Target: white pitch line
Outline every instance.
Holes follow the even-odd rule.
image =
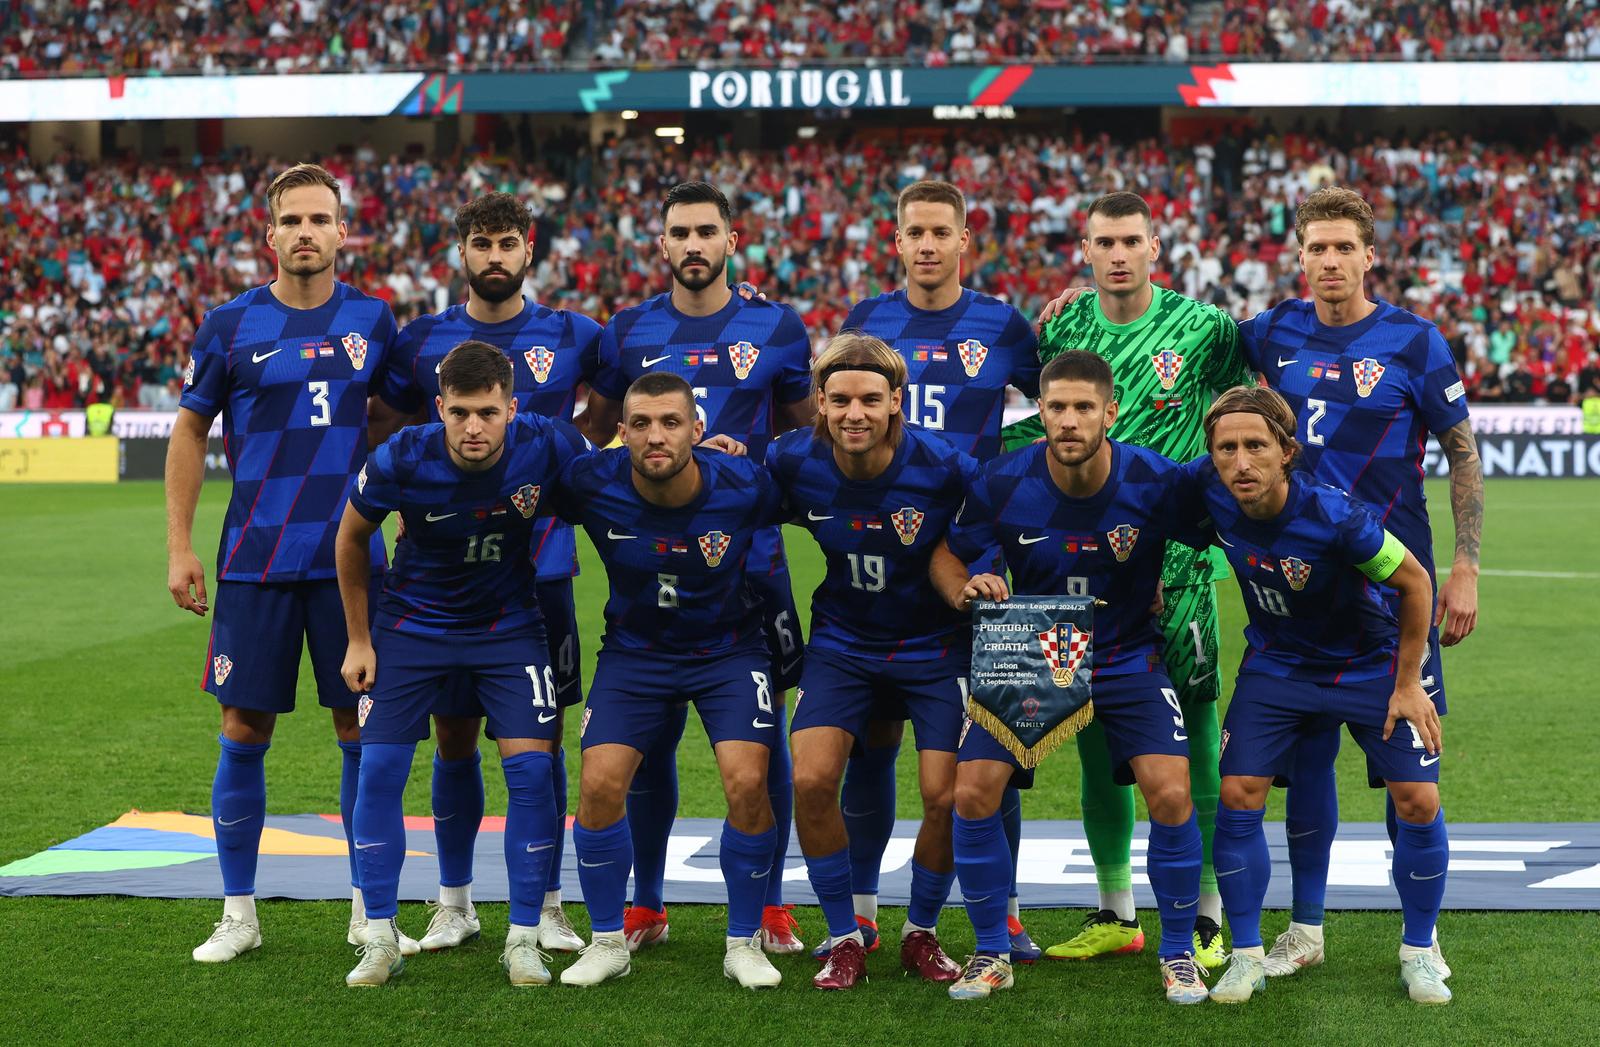
[[[1496,569],[1480,569],[1480,576],[1566,580],[1600,580],[1600,573],[1592,572],[1567,572],[1530,570]],[[1452,570],[1447,567],[1436,572],[1441,575],[1448,575]]]

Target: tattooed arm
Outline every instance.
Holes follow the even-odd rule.
[[[1454,645],[1471,633],[1476,626],[1478,607],[1477,583],[1484,510],[1484,489],[1480,457],[1470,421],[1465,419],[1437,437],[1450,468],[1450,495],[1455,533],[1455,552],[1450,576],[1439,590],[1434,624],[1442,625],[1440,641],[1443,646]]]

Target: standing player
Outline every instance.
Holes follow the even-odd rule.
[[[441,391],[434,408],[444,422],[406,429],[376,450],[360,473],[336,537],[338,573],[350,641],[341,673],[351,692],[362,694],[359,716],[363,754],[353,827],[371,928],[359,963],[346,978],[348,986],[381,986],[404,967],[393,917],[406,844],[402,799],[417,742],[427,737],[429,711],[445,681],[464,673],[498,740],[508,794],[505,848],[510,895],[510,924],[501,961],[514,987],[548,984],[550,977],[539,943],[540,902],[561,828],[555,804],[552,755],[559,744],[558,696],[536,593],[531,545],[541,498],[567,462],[585,453],[586,443],[574,429],[536,416],[517,416],[512,365],[499,347],[468,340],[447,354],[437,375]],[[373,635],[366,634],[370,542],[390,512],[401,512],[407,532],[379,598]]]
[[[1422,457],[1427,433],[1436,434],[1449,464],[1456,550],[1449,578],[1438,589],[1421,681],[1442,715],[1447,709],[1439,647],[1455,645],[1475,628],[1484,496],[1481,466],[1461,380],[1449,348],[1433,324],[1404,309],[1366,298],[1364,279],[1374,260],[1374,220],[1371,208],[1358,194],[1338,186],[1311,193],[1296,212],[1300,260],[1313,300],[1290,300],[1242,325],[1245,353],[1295,411],[1306,466],[1315,480],[1354,494],[1416,556],[1431,580],[1434,576],[1433,547],[1422,481]],[[1331,849],[1339,818],[1334,766],[1340,739],[1336,729],[1307,733],[1297,742],[1295,780],[1286,797],[1286,831],[1293,882],[1292,921],[1266,958],[1268,975],[1287,975],[1324,960],[1323,911]],[[1398,848],[1400,832],[1392,791],[1386,798],[1386,819],[1392,843]],[[1435,941],[1434,954],[1445,977],[1450,975]],[[1399,615],[1398,595],[1389,589],[1390,610]]]
[[[1161,252],[1146,201],[1135,193],[1117,192],[1098,198],[1087,211],[1082,250],[1093,270],[1096,290],[1076,295],[1045,325],[1039,355],[1047,360],[1068,349],[1088,349],[1107,359],[1118,382],[1116,439],[1152,449],[1183,463],[1204,453],[1203,417],[1214,394],[1254,378],[1240,353],[1237,324],[1224,311],[1152,284],[1149,271]],[[1206,847],[1194,949],[1197,960],[1209,969],[1222,963],[1221,906],[1210,856],[1218,789],[1218,641],[1214,578],[1225,575],[1209,554],[1172,542],[1163,569],[1162,658],[1180,700],[1189,735],[1191,789]],[[1093,723],[1077,736],[1082,767],[1083,821],[1099,884],[1099,906],[1076,937],[1045,951],[1053,959],[1083,959],[1142,950],[1144,939],[1134,907],[1130,850],[1134,819],[1132,790],[1113,783],[1102,727]],[[1027,418],[1006,429],[1007,446],[1021,446],[1043,435],[1037,418]]]
[[[1106,439],[1118,416],[1111,369],[1099,354],[1069,350],[1044,365],[1039,409],[1047,440],[985,466],[943,548],[933,556],[934,584],[952,606],[966,610],[973,599],[1005,600],[1013,587],[1018,593],[1090,595],[1098,601],[1092,636],[1092,696],[1095,720],[1101,723],[1111,766],[1121,784],[1139,783],[1151,816],[1147,870],[1161,916],[1160,966],[1166,998],[1177,1005],[1201,1003],[1208,997],[1191,949],[1200,884],[1202,842],[1189,792],[1189,738],[1177,694],[1160,664],[1161,636],[1154,611],[1168,538],[1175,535],[1169,503],[1179,467],[1145,448]],[[962,890],[977,937],[977,951],[949,992],[953,999],[979,999],[1013,984],[1002,898],[1011,872],[998,813],[1002,790],[1020,768],[1013,754],[982,726],[969,721],[961,741],[956,786],[955,857]],[[1013,576],[1011,588],[996,574],[969,575],[963,564],[998,543]]]
[[[592,942],[562,975],[563,985],[591,986],[630,973],[630,952],[624,933],[623,900],[634,853],[625,798],[643,756],[676,720],[677,705],[694,702],[712,744],[729,806],[719,850],[729,898],[724,974],[748,988],[777,986],[782,978],[764,954],[760,929],[778,832],[767,790],[769,754],[784,738],[764,635],[748,601],[746,573],[755,534],[780,520],[781,495],[758,463],[694,447],[703,433],[691,387],[677,374],[652,372],[632,382],[622,401],[624,446],[576,461],[563,471],[558,499],[562,516],[585,527],[606,567],[611,592],[605,610],[606,629],[582,726],[583,764],[575,839],[581,885],[593,928]]]
[[[208,429],[220,410],[233,486],[218,553],[217,609],[201,685],[221,704],[220,752],[213,788],[213,820],[225,896],[223,918],[193,956],[199,962],[225,962],[261,944],[254,894],[259,845],[266,809],[264,761],[279,713],[293,711],[302,646],[309,647],[319,701],[330,709],[343,759],[339,800],[348,842],[360,756],[356,703],[338,675],[345,636],[334,562],[334,539],[350,482],[367,457],[367,397],[383,374],[396,333],[388,306],[335,279],[335,260],[346,236],[339,182],[316,164],[300,164],[280,174],[268,189],[267,245],[278,255],[277,279],[209,312],[197,333],[166,464],[169,590],[178,606],[202,616],[209,610],[203,570],[190,541],[203,473]],[[349,942],[363,944],[367,928],[361,890],[354,888]],[[382,541],[373,538],[373,564],[383,563]],[[359,883],[352,854],[352,885]]]
[[[724,276],[728,256],[737,245],[728,199],[719,189],[701,181],[674,185],[663,200],[660,250],[672,273],[672,290],[617,313],[605,329],[587,407],[588,433],[597,444],[610,436],[621,419],[621,398],[631,383],[643,374],[664,371],[682,376],[692,387],[696,415],[707,431],[744,442],[758,462],[774,434],[812,422],[809,340],[798,316],[789,306],[735,295]],[[641,768],[626,802],[634,835],[635,893],[627,918],[629,948],[667,940],[668,924],[663,898],[667,846],[678,800],[676,750],[687,712],[681,706]],[[797,683],[803,660],[802,640],[778,527],[757,535],[748,574],[762,607],[771,655],[770,676],[782,711],[783,694]],[[792,810],[789,753],[781,741],[773,745],[769,796],[779,828],[763,918],[763,943],[770,952],[793,952],[802,949],[790,911],[782,903],[782,867],[788,847]]]
[[[1274,777],[1297,778],[1296,736],[1343,722],[1367,755],[1369,773],[1386,785],[1400,818],[1392,871],[1406,921],[1400,951],[1402,982],[1416,1003],[1446,1004],[1452,996],[1430,945],[1447,875],[1449,847],[1438,791],[1442,741],[1440,717],[1420,678],[1429,629],[1432,585],[1419,560],[1351,494],[1290,471],[1298,454],[1295,414],[1280,395],[1262,387],[1240,387],[1220,396],[1205,422],[1209,455],[1183,468],[1197,488],[1193,516],[1208,516],[1239,580],[1248,615],[1247,643],[1228,715],[1214,856],[1234,942],[1229,967],[1210,994],[1218,1002],[1239,1004],[1266,986],[1259,914],[1272,871],[1262,820]],[[1389,605],[1367,582],[1386,585],[1399,593],[1399,623]]]
[[[572,418],[577,386],[593,377],[601,326],[582,314],[548,308],[524,298],[521,291],[533,251],[528,237],[533,215],[513,195],[493,191],[469,202],[457,210],[458,251],[468,286],[467,302],[415,320],[402,331],[372,413],[373,430],[386,434],[412,416],[437,423],[441,362],[453,347],[468,339],[490,343],[508,356],[514,373],[513,388],[519,412],[565,421]],[[483,717],[466,673],[453,678],[434,710],[438,749],[433,763],[432,804],[440,870],[439,906],[420,944],[429,950],[457,946],[480,932],[471,897],[473,853],[485,801],[477,742]],[[564,708],[581,703],[580,652],[572,579],[578,570],[573,529],[550,515],[537,519],[532,543],[537,569],[538,598],[556,678],[558,740]],[[583,947],[561,908],[562,833],[557,836],[539,922],[539,948],[568,952]],[[556,809],[564,818],[567,808],[567,778],[564,750],[557,747],[554,772]]]
[[[792,729],[796,790],[796,823],[812,884],[828,922],[827,963],[813,983],[823,989],[848,989],[865,976],[865,943],[852,906],[850,858],[839,796],[846,760],[880,701],[898,702],[915,722],[924,817],[912,861],[911,903],[902,933],[901,966],[933,982],[952,982],[961,970],[941,951],[935,927],[953,880],[951,825],[956,752],[970,652],[970,623],[940,600],[928,581],[928,562],[978,470],[977,462],[926,430],[905,423],[900,412],[907,371],[903,357],[878,339],[849,332],[836,336],[812,367],[819,419],[813,431],[790,431],[768,446],[767,465],[785,496],[787,513],[813,533],[827,559],[827,574],[814,595],[811,634]]]
[[[1012,305],[962,286],[961,260],[970,242],[964,196],[956,185],[941,181],[919,181],[902,190],[897,202],[896,246],[907,272],[906,288],[855,303],[842,328],[882,339],[901,354],[909,371],[902,408],[909,421],[950,441],[958,450],[985,462],[1001,451],[1001,426],[1008,383],[1031,398],[1038,395],[1038,352],[1033,329]],[[840,804],[848,825],[855,913],[870,952],[877,947],[877,900],[881,862],[895,824],[896,792],[895,768],[907,710],[891,702],[878,710],[848,763]],[[1031,964],[1040,952],[1022,928],[1014,883],[1009,919],[1013,956]],[[1020,793],[1008,786],[1003,807],[1015,865],[1021,830]],[[825,957],[827,942],[816,953]]]

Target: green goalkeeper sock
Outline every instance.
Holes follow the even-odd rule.
[[[1119,785],[1113,780],[1103,727],[1097,722],[1092,722],[1076,736],[1082,769],[1082,811],[1085,833],[1095,868],[1098,887],[1102,897],[1102,908],[1111,907],[1115,911],[1124,906],[1106,906],[1104,897],[1115,894],[1130,898],[1132,886],[1130,849],[1133,831],[1135,806],[1132,787]],[[1121,918],[1132,919],[1132,913],[1126,913]]]

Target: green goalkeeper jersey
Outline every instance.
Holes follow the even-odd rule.
[[[1205,453],[1203,418],[1215,395],[1234,385],[1252,383],[1255,377],[1241,354],[1237,324],[1224,310],[1157,286],[1150,306],[1140,318],[1126,324],[1111,324],[1100,310],[1097,291],[1085,292],[1045,327],[1038,347],[1041,364],[1069,349],[1088,349],[1108,360],[1115,379],[1119,414],[1110,434],[1114,439],[1146,447],[1181,463]],[[1163,570],[1163,585],[1170,588],[1201,584],[1226,575],[1226,569],[1209,556],[1176,543],[1169,543]],[[1007,450],[1033,442],[1044,434],[1037,414],[1007,426],[1001,433]]]

